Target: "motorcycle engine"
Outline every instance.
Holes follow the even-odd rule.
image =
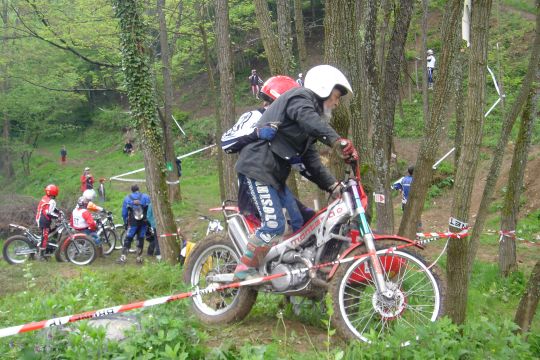
[[[281,277],[271,280],[272,285],[277,292],[282,292],[286,291],[295,290],[299,287],[306,284],[309,279],[308,272],[303,272],[293,273],[294,270],[301,269],[306,267],[304,263],[295,262],[297,263],[287,264],[281,263],[276,266],[272,270],[270,275],[285,273],[285,275]]]

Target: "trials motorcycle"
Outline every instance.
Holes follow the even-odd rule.
[[[247,316],[253,306],[260,291],[289,296],[299,296],[314,299],[321,299],[327,291],[331,297],[335,313],[331,320],[333,325],[343,337],[371,342],[374,336],[379,339],[398,328],[404,328],[411,338],[406,341],[415,340],[418,327],[436,320],[443,311],[445,282],[437,266],[428,266],[418,252],[423,247],[413,240],[399,236],[374,234],[370,228],[365,213],[365,194],[361,185],[358,164],[352,161],[341,184],[341,196],[319,211],[300,229],[272,247],[258,269],[261,279],[247,286],[229,287],[222,291],[198,291],[192,298],[193,311],[202,321],[210,324],[238,321]],[[234,270],[247,246],[248,236],[254,233],[258,225],[238,212],[237,208],[226,202],[221,207],[227,224],[227,232],[214,233],[198,243],[188,259],[183,280],[194,289],[214,288],[232,283]]]

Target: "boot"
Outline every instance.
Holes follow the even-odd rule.
[[[122,250],[122,254],[121,255],[117,261],[117,263],[121,264],[125,264],[127,261],[127,255],[129,251],[129,249],[124,247]]]
[[[141,248],[137,248],[137,255],[136,262],[140,264],[144,263],[143,262],[143,256],[142,258],[143,249]]]

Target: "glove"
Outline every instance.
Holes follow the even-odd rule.
[[[257,134],[259,139],[270,141],[275,137],[277,131],[277,127],[273,124],[269,124],[257,129]]]
[[[352,161],[357,161],[359,157],[357,152],[351,140],[343,138],[340,138],[334,143],[333,147],[340,157],[345,160],[346,163],[350,163]]]
[[[127,232],[128,226],[127,222],[125,223],[124,224],[124,230],[126,230]]]
[[[340,183],[336,182],[328,189],[328,191],[331,195],[332,199],[334,199],[334,200],[340,197],[341,195],[341,191],[342,187]]]

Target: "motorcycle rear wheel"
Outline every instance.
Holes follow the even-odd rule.
[[[240,257],[235,251],[234,246],[227,237],[227,232],[213,233],[198,244],[190,255],[184,271],[184,281],[192,287],[203,289],[212,284],[207,279],[207,275],[226,274],[233,273]],[[227,289],[223,291],[197,295],[192,298],[192,307],[197,317],[203,322],[209,324],[226,323],[240,321],[248,315],[257,298],[257,290],[247,287]]]
[[[10,264],[14,265],[21,264],[25,262],[29,259],[33,259],[37,253],[37,247],[29,240],[24,236],[20,235],[16,235],[7,239],[4,244],[3,249],[3,256],[6,261]]]
[[[445,292],[445,284],[438,275],[435,267],[430,269],[425,265],[425,261],[418,255],[399,250],[387,254],[386,249],[377,251],[383,271],[383,276],[387,286],[392,292],[392,296],[386,297],[377,293],[375,283],[370,274],[368,257],[364,257],[355,261],[349,266],[341,266],[332,279],[329,290],[337,313],[332,319],[333,325],[346,339],[357,339],[369,343],[375,340],[382,340],[385,335],[394,333],[397,328],[405,329],[404,333],[410,334],[409,338],[403,340],[402,344],[405,346],[418,339],[416,332],[418,327],[434,321],[443,313],[443,307]],[[350,256],[365,253],[365,248],[361,247],[354,251]]]

